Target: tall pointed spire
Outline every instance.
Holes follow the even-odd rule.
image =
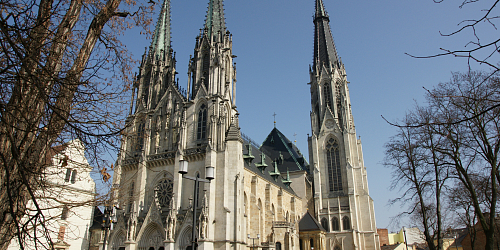
[[[170,48],[171,37],[170,28],[170,0],[164,0],[162,7],[153,36],[153,38],[150,49],[150,55],[160,55],[163,60],[165,56],[161,53],[162,49],[164,53],[168,53]]]
[[[328,68],[332,65],[335,67],[339,66],[339,60],[331,31],[329,24],[330,21],[322,0],[316,0],[315,13],[314,20],[313,20],[315,28],[314,41],[314,52],[313,65],[315,71],[317,66],[325,66]]]
[[[226,28],[225,25],[224,11],[223,4],[223,0],[209,0],[209,4],[206,17],[205,24],[205,28],[209,37],[213,35],[217,35],[217,32],[224,33]]]

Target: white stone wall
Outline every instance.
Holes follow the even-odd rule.
[[[90,176],[91,168],[88,164],[84,154],[84,148],[82,144],[79,140],[75,140],[68,143],[63,151],[54,156],[52,160],[52,167],[47,169],[45,179],[50,188],[43,190],[36,190],[37,196],[42,197],[36,200],[38,206],[42,209],[45,220],[44,224],[47,228],[50,237],[54,243],[61,243],[71,250],[84,250],[88,249],[89,240],[88,229],[91,224],[94,201],[95,183]],[[48,240],[44,237],[40,236],[43,231],[42,225],[38,225],[32,229],[32,236],[36,231],[37,238],[42,245],[48,246]],[[71,176],[69,181],[65,181],[67,168],[76,174],[73,184]],[[8,249],[19,249],[17,240],[13,239]],[[34,202],[28,203],[28,209],[34,213]],[[62,219],[62,212],[67,209],[67,219]],[[27,242],[29,248],[34,247],[33,242]],[[65,236],[61,238],[61,233]]]

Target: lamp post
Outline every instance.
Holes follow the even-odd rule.
[[[196,181],[195,182],[194,188],[193,205],[193,210],[192,239],[192,243],[191,250],[196,250],[197,248],[196,225],[196,210],[198,201],[199,183],[200,182],[205,182],[209,183],[210,181],[214,179],[214,167],[210,166],[206,166],[206,179],[200,178],[199,174],[198,174],[194,177],[186,176],[188,168],[188,162],[185,160],[180,160],[179,165],[179,169],[178,173],[180,173],[181,174],[183,178]]]
[[[255,250],[255,239],[259,239],[260,237],[260,233],[259,235],[258,233],[256,238],[251,238],[250,234],[247,235],[248,239],[252,239],[253,243],[253,245],[252,250]]]
[[[102,226],[104,230],[103,249],[104,250],[106,249],[106,241],[108,236],[108,232],[109,230],[113,230],[113,226],[115,222],[116,218],[114,218],[116,214],[116,209],[120,210],[121,209],[116,206],[114,206],[112,210],[110,206],[105,206],[105,208],[103,216]]]
[[[457,250],[458,250],[458,241],[457,243],[458,236],[456,232],[454,235],[455,245]]]
[[[405,240],[406,250],[408,250],[408,245],[406,235],[406,231],[404,226],[403,228],[404,238]]]

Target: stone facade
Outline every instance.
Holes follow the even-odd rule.
[[[343,249],[378,249],[372,200],[369,196],[360,143],[356,138],[351,116],[343,65],[333,70],[315,65],[316,70],[311,71],[311,85],[313,110],[321,109],[321,115],[314,113],[312,117],[313,135],[310,139],[311,159],[314,164],[313,173],[301,153],[275,127],[261,147],[240,133],[236,103],[236,71],[232,51],[232,34],[226,29],[222,0],[210,0],[205,25],[195,40],[195,49],[188,68],[188,86],[186,91],[175,82],[175,54],[170,45],[170,1],[164,0],[152,43],[143,56],[133,90],[134,96],[113,178],[113,202],[118,208],[114,228],[110,233],[108,250],[129,250],[192,249],[194,231],[197,247],[202,250],[259,248],[280,250],[303,249],[316,240],[317,249],[330,249],[339,246]],[[333,137],[342,153],[340,160],[343,192],[327,192],[328,185],[325,167],[329,158],[325,158],[324,152]],[[323,88],[324,78],[333,83],[341,82],[343,101],[345,127],[340,123],[335,109],[320,99],[322,95],[312,92]],[[318,218],[330,221],[337,217],[345,223],[340,232],[321,229],[299,234],[299,222],[308,210]],[[207,176],[207,167],[214,167],[214,180],[200,182],[198,190],[194,186],[193,178]],[[183,175],[178,172],[185,161],[188,165],[187,174]],[[269,140],[281,143],[265,144]]]
[[[327,249],[380,249],[379,239],[376,230],[373,201],[369,195],[366,170],[363,159],[361,140],[357,138],[351,108],[348,85],[345,68],[337,53],[329,25],[329,17],[323,4],[322,0],[316,0],[316,12],[313,20],[315,28],[313,65],[310,70],[311,111],[311,122],[312,134],[309,138],[309,153],[314,179],[315,216],[327,232]]]
[[[36,236],[36,242],[32,240],[25,242],[25,249],[46,249],[53,248],[59,250],[84,250],[88,249],[89,243],[88,229],[92,222],[92,216],[95,193],[95,182],[90,176],[91,169],[84,154],[85,150],[83,144],[80,140],[73,140],[63,145],[52,148],[49,152],[51,161],[50,165],[47,169],[43,180],[47,188],[40,190],[35,190],[37,204],[42,211],[44,219],[43,227],[39,224],[32,228],[30,233],[30,237]],[[8,248],[9,250],[20,249],[17,240],[14,238]],[[31,213],[35,213],[36,209],[32,202],[27,205]],[[51,238],[53,245],[48,242],[45,234]]]

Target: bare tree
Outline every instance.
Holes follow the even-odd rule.
[[[13,237],[17,238],[23,247],[22,238],[25,233],[26,209],[27,202],[32,202],[37,212],[31,215],[27,220],[35,224],[44,224],[44,218],[36,198],[36,191],[44,187],[43,174],[47,166],[49,151],[52,146],[64,143],[74,138],[79,138],[87,148],[90,161],[102,169],[106,166],[97,157],[118,143],[119,130],[124,127],[124,108],[122,99],[126,101],[131,80],[129,74],[132,64],[130,57],[119,41],[119,35],[127,28],[134,25],[140,25],[147,28],[150,22],[151,5],[137,6],[136,1],[107,0],[99,1],[67,0],[7,0],[0,2],[0,184],[0,250],[6,249]]]
[[[440,140],[435,135],[434,131],[424,127],[401,126],[398,134],[392,137],[390,141],[385,145],[386,151],[386,156],[384,161],[384,165],[393,170],[393,182],[390,189],[398,188],[402,192],[402,196],[391,201],[392,205],[399,202],[403,205],[410,204],[409,211],[402,214],[408,214],[418,222],[423,228],[426,242],[430,249],[442,249],[442,243],[441,232],[443,227],[442,223],[441,204],[441,192],[448,175],[446,168],[442,168],[442,156],[438,153],[432,150]],[[405,124],[412,124],[423,119],[429,119],[429,111],[419,107],[416,112],[408,114],[405,119]],[[436,239],[439,244],[434,244]]]
[[[500,108],[497,104],[500,99],[500,80],[497,73],[470,72],[466,73],[454,73],[450,82],[440,84],[427,94],[428,116],[420,116],[399,127],[411,131],[432,131],[435,139],[432,147],[426,146],[424,154],[440,161],[435,165],[434,172],[447,173],[448,178],[454,180],[447,184],[463,190],[465,194],[461,199],[467,199],[466,207],[471,210],[481,226],[486,237],[486,250],[494,249],[495,215],[497,211],[496,207],[498,203],[498,184],[500,180],[499,169],[500,134]],[[389,167],[394,162],[393,158],[388,158]],[[396,173],[399,169],[393,168]],[[440,196],[436,196],[438,201]]]
[[[443,52],[438,54],[427,56],[419,56],[409,55],[416,58],[429,58],[445,56],[452,56],[462,58],[467,58],[469,67],[471,67],[473,62],[482,65],[486,65],[492,68],[494,73],[500,70],[498,62],[500,54],[499,48],[500,44],[500,38],[494,36],[489,38],[489,34],[496,33],[499,22],[498,10],[500,0],[487,1],[473,0],[463,0],[459,6],[460,9],[464,9],[468,7],[477,7],[478,4],[482,11],[475,16],[461,22],[457,24],[458,28],[450,32],[441,32],[440,35],[448,37],[468,32],[472,35],[471,39],[461,49],[441,48]],[[432,0],[438,4],[445,0]]]

